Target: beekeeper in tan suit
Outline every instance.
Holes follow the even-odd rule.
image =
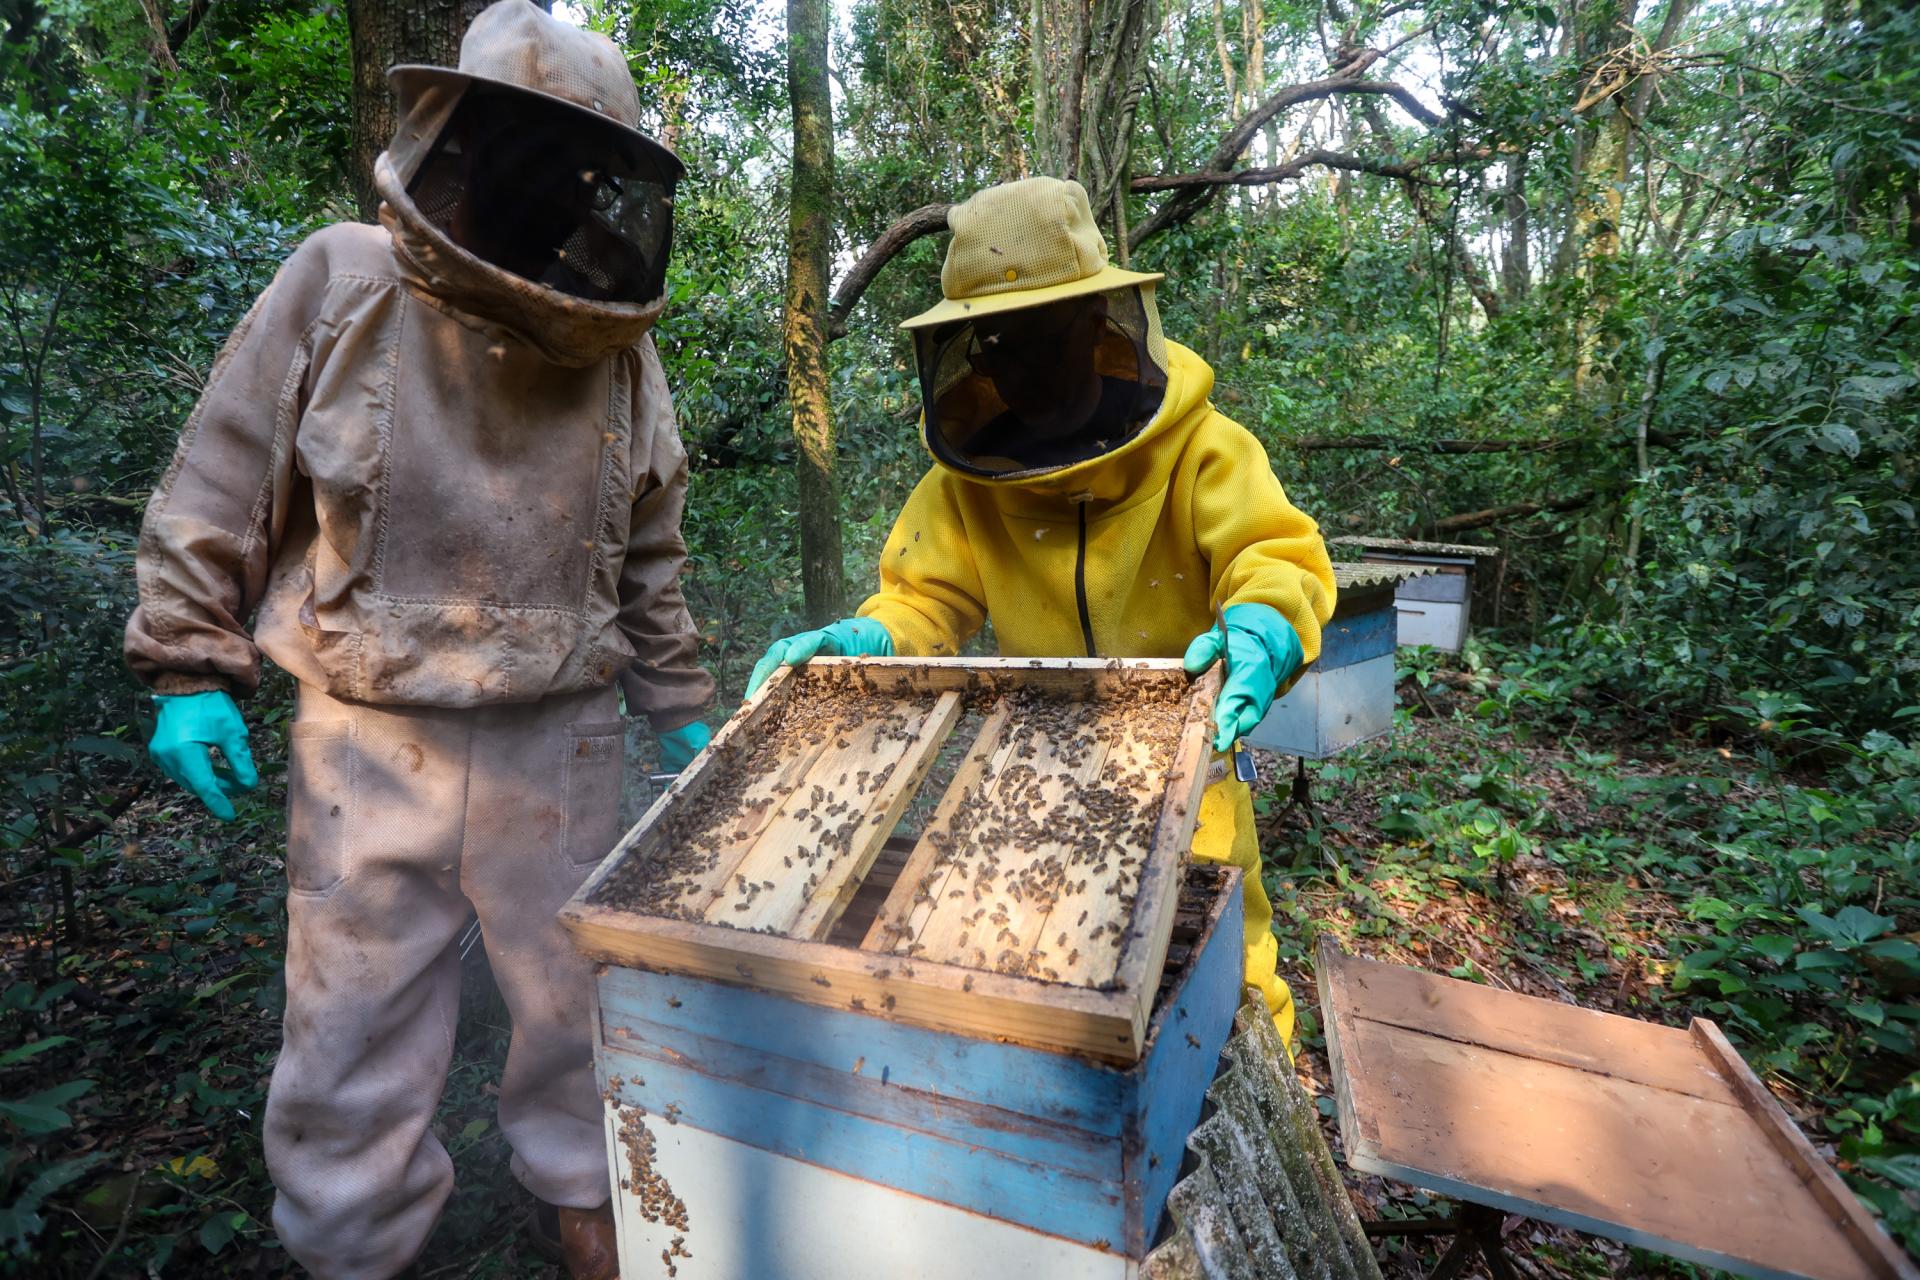
[[[224,817],[255,774],[235,696],[255,690],[263,652],[300,682],[289,766],[287,1009],[265,1120],[266,1158],[278,1190],[273,1221],[290,1254],[318,1277],[380,1278],[397,1274],[418,1254],[452,1189],[451,1161],[430,1127],[454,1046],[460,932],[473,910],[514,1024],[498,1109],[516,1175],[542,1203],[573,1276],[614,1275],[609,1176],[591,1064],[587,973],[554,916],[615,839],[623,737],[614,681],[660,735],[667,763],[682,763],[706,741],[699,714],[712,693],[678,584],[686,462],[650,329],[661,309],[678,160],[638,132],[639,99],[624,57],[608,40],[553,19],[526,0],[500,0],[472,23],[458,69],[396,67],[401,123],[376,168],[383,227],[341,223],[314,234],[292,256],[228,341],[146,516],[138,557],[139,605],[126,626],[126,658],[159,702],[154,757]]]

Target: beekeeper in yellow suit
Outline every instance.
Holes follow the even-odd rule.
[[[1216,709],[1215,749],[1225,751],[1262,719],[1274,697],[1317,655],[1336,592],[1329,557],[1315,522],[1290,504],[1257,439],[1211,406],[1212,370],[1197,354],[1162,337],[1153,289],[1162,276],[1113,268],[1081,185],[1042,176],[987,189],[949,211],[951,241],[941,276],[944,301],[902,325],[913,334],[923,401],[923,439],[935,462],[913,491],[880,557],[880,587],[850,619],[776,642],[753,672],[753,688],[779,666],[817,655],[951,656],[989,619],[1005,656],[1179,656],[1196,675],[1227,653],[1227,679]],[[1244,869],[1245,981],[1261,993],[1288,1043],[1295,1023],[1291,993],[1280,977],[1248,786],[1229,777],[1206,790],[1192,852],[1196,859]]]

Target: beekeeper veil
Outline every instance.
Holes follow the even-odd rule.
[[[949,212],[952,239],[942,274],[943,302],[903,325],[913,334],[928,447],[944,464],[973,474],[1012,478],[1057,469],[1114,451],[1138,435],[1159,410],[1166,387],[1167,356],[1152,289],[1161,276],[1112,268],[1083,189],[1077,182],[1037,178],[984,190]]]
[[[499,268],[566,294],[602,302],[645,303],[661,297],[671,244],[674,189],[684,169],[671,152],[638,131],[639,98],[623,55],[606,37],[560,22],[526,0],[499,0],[476,18],[463,41],[459,69],[402,65],[390,73],[399,96],[402,125],[387,156],[421,216],[467,251]]]

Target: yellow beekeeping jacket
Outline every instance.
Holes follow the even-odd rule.
[[[1060,469],[1000,478],[968,474],[937,461],[918,484],[897,520],[880,559],[880,588],[857,612],[885,626],[900,656],[952,656],[989,617],[1002,655],[1179,657],[1195,636],[1214,624],[1215,608],[1253,602],[1276,608],[1298,632],[1308,663],[1320,653],[1321,625],[1331,616],[1336,592],[1328,553],[1315,522],[1290,504],[1258,440],[1211,406],[1213,371],[1197,354],[1169,341],[1168,387],[1158,414],[1136,436],[1110,453]],[[1259,987],[1290,1036],[1291,1001],[1274,971],[1275,948],[1247,787],[1232,781],[1215,784],[1205,796],[1193,852],[1197,859],[1232,862],[1246,870],[1247,981]]]

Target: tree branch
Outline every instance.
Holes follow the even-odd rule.
[[[1305,437],[1284,442],[1290,447],[1303,451],[1390,451],[1398,453],[1429,453],[1459,455],[1516,452],[1545,452],[1570,447],[1582,442],[1571,439],[1551,439],[1532,441],[1505,439],[1479,440],[1448,439],[1413,441],[1378,435],[1363,435],[1347,437]]]
[[[1377,50],[1358,50],[1330,77],[1283,87],[1247,112],[1221,137],[1201,174],[1228,174],[1255,137],[1277,114],[1300,103],[1348,94],[1370,95],[1390,98],[1430,129],[1444,123],[1445,117],[1431,110],[1409,89],[1394,82],[1361,79],[1361,73],[1382,56]],[[1220,182],[1181,185],[1173,196],[1135,227],[1130,237],[1130,249],[1135,250],[1152,237],[1190,220],[1209,203]]]
[[[184,44],[191,36],[212,7],[212,0],[190,0],[187,11],[166,29],[166,41],[170,52],[176,56]]]
[[[1450,534],[1486,527],[1509,519],[1525,517],[1545,512],[1565,512],[1589,505],[1600,496],[1598,491],[1589,491],[1575,496],[1541,501],[1515,503],[1442,518],[1434,522],[1431,530],[1436,534]]]
[[[1532,441],[1511,439],[1468,440],[1462,439],[1412,440],[1377,434],[1340,437],[1312,436],[1285,441],[1288,447],[1303,451],[1388,451],[1400,453],[1427,453],[1462,455],[1514,452],[1550,452],[1594,442],[1590,439],[1572,438],[1550,438]],[[1666,448],[1678,447],[1680,440],[1668,433],[1649,428],[1646,435],[1647,445]]]
[[[1148,175],[1132,179],[1130,189],[1135,192],[1145,192],[1231,185],[1252,186],[1289,180],[1311,167],[1321,166],[1415,181],[1426,181],[1417,176],[1416,169],[1421,162],[1386,162],[1315,148],[1278,167],[1224,172],[1197,172],[1168,175]]]
[[[856,262],[834,293],[829,313],[828,341],[845,336],[850,314],[881,268],[914,241],[947,229],[947,214],[952,205],[947,203],[925,205],[898,219],[882,233]]]

